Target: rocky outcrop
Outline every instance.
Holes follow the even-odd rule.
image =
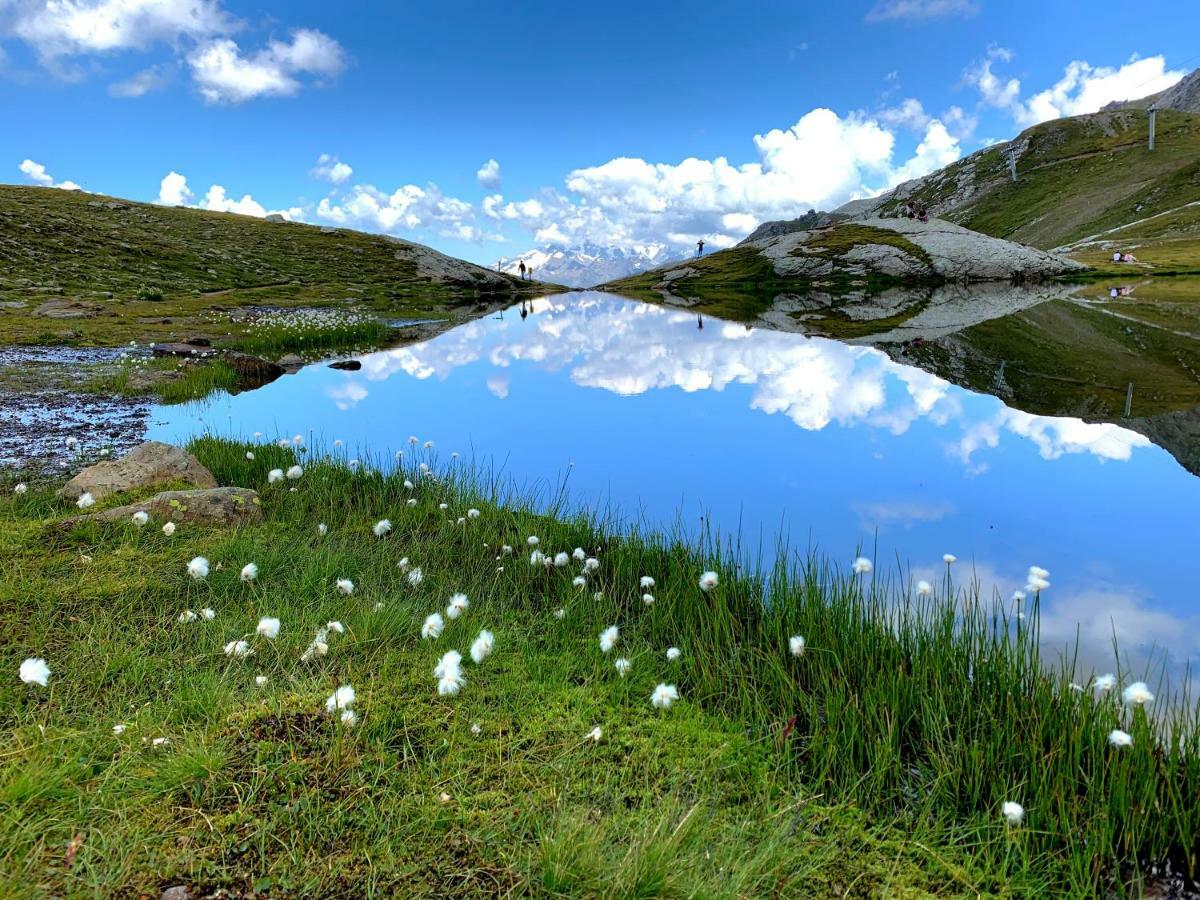
[[[169,521],[177,524],[191,524],[227,527],[241,525],[260,519],[262,514],[259,497],[254,490],[237,487],[218,487],[208,489],[161,492],[144,501],[112,508],[98,513],[65,519],[61,527],[68,528],[86,522],[102,522],[106,523],[130,521],[136,512],[143,511],[149,515],[151,522],[160,525]]]
[[[84,493],[90,493],[95,500],[99,501],[115,494],[134,489],[181,482],[201,488],[215,488],[217,483],[211,472],[193,456],[181,449],[155,440],[137,446],[121,459],[104,461],[83,470],[58,491],[58,496],[72,500],[77,499]]]

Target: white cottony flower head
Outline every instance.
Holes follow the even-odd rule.
[[[572,558],[579,562],[583,562],[585,560],[587,555],[583,549],[578,547],[573,550],[572,554]]]
[[[650,576],[641,576],[640,581],[640,587],[645,590],[652,589],[655,585],[655,579]]]
[[[156,748],[164,747],[170,745],[170,739],[167,737],[156,737],[151,741],[151,745]]]
[[[587,581],[585,577],[581,575],[573,577],[572,582],[573,586],[581,590],[586,587]]]
[[[654,604],[656,599],[651,593],[646,593],[642,595],[642,600],[645,606],[650,606]]]
[[[1001,812],[1008,824],[1015,826],[1021,824],[1025,815],[1025,810],[1021,804],[1011,801],[1007,801],[1002,804]]]
[[[1117,748],[1122,748],[1131,746],[1133,742],[1132,736],[1126,732],[1120,729],[1114,729],[1109,734],[1107,739],[1110,746]]]
[[[922,580],[917,583],[916,589],[919,596],[930,596],[932,592],[932,586],[929,581]]]
[[[253,654],[253,650],[245,640],[234,640],[226,644],[224,648],[224,652],[226,656],[237,658],[245,658]]]
[[[477,736],[482,733],[482,729],[480,725],[476,722],[470,726],[470,730],[471,734]]]
[[[355,689],[349,684],[338,687],[326,700],[325,705],[327,712],[333,713],[334,711],[349,708],[355,703],[356,697]]]
[[[441,501],[438,505],[439,510],[443,511],[448,510],[449,504]]]
[[[403,483],[403,487],[408,490],[413,490],[415,486],[411,480],[406,479]]]
[[[470,604],[466,595],[462,593],[454,593],[451,598],[446,610],[446,617],[451,620],[456,619],[462,615],[468,608]]]
[[[407,572],[410,566],[410,562],[409,558],[405,556],[400,559],[397,563],[397,568],[402,572]]]
[[[41,658],[27,658],[20,664],[19,671],[20,680],[27,684],[35,684],[46,687],[51,672],[45,660]]]
[[[470,655],[473,661],[477,664],[482,663],[492,652],[494,648],[494,636],[491,631],[484,629],[479,634],[476,639],[472,642],[470,649]]]
[[[600,726],[596,726],[587,734],[585,738],[594,742],[597,743],[602,739],[603,732]]]
[[[252,461],[256,458],[252,451],[247,451],[245,454],[245,458],[250,461]]]
[[[670,647],[666,652],[666,657],[668,661],[673,662],[679,660],[681,657],[681,650],[676,647]]]
[[[355,587],[353,583],[350,579],[343,578],[336,581],[336,588],[338,592],[344,595],[349,595],[353,594]]]
[[[434,443],[431,439],[424,442],[423,447],[426,449],[431,449],[434,447]]]
[[[804,637],[800,635],[793,635],[789,640],[789,650],[792,656],[799,657],[805,654],[806,648],[806,641]]]
[[[603,630],[599,637],[599,642],[600,648],[603,653],[609,653],[615,646],[619,637],[619,631],[618,626],[614,625]]]
[[[377,538],[381,538],[388,534],[392,529],[392,523],[386,518],[375,523],[372,529]]]
[[[418,586],[422,583],[424,576],[421,568],[417,567],[407,574],[407,579],[410,585],[414,587]]]
[[[554,617],[559,620],[564,619],[566,613],[565,608],[557,608],[553,613]]]
[[[569,555],[564,551],[556,554],[554,558],[554,566],[559,568],[567,566],[570,561]]]
[[[584,572],[593,572],[599,569],[600,564],[598,559],[594,557],[589,557],[584,560]]]
[[[335,439],[332,445],[336,448],[340,448],[344,445],[344,441],[341,439]]]
[[[1034,565],[1029,567],[1028,573],[1030,578],[1048,579],[1050,574],[1049,571],[1039,566]]]
[[[277,445],[282,448],[288,448],[292,445],[288,438],[281,438],[276,441]]]
[[[470,508],[467,512],[467,518],[472,519],[478,519],[481,515],[480,510],[474,508]]]
[[[340,634],[344,634],[345,630],[344,624],[336,620],[328,621],[325,627],[326,627],[327,631],[331,631]]]
[[[304,472],[303,468],[299,465],[293,465],[286,471],[286,477],[290,480],[298,480],[303,476]]]
[[[132,516],[132,523],[139,528],[149,523],[149,514],[143,510],[137,510]]]
[[[206,558],[198,556],[192,559],[187,565],[187,572],[193,579],[200,580],[208,576],[210,569],[209,563]]]
[[[194,611],[187,609],[180,613],[177,620],[181,623],[189,623],[197,620],[198,616]]]
[[[1051,585],[1049,581],[1043,577],[1030,574],[1029,579],[1026,585],[1025,590],[1030,593],[1038,593],[1048,589]]]
[[[856,558],[851,568],[855,574],[866,574],[871,572],[873,568],[873,562],[869,559],[861,556]]]
[[[511,555],[513,552],[513,547],[507,544],[503,544],[501,548],[501,553],[504,555]]]
[[[624,678],[633,665],[630,660],[626,658],[618,658],[614,663],[614,667],[617,671],[620,677]]]
[[[1092,686],[1095,690],[1103,693],[1108,691],[1115,687],[1117,682],[1115,675],[1109,673],[1096,677]]]
[[[162,533],[166,536],[170,537],[176,532],[176,524],[172,522],[167,522],[162,527]]]
[[[406,502],[406,507],[415,508],[418,504],[417,498],[409,498]]]
[[[268,483],[278,483],[285,479],[284,473],[282,469],[275,468],[269,471],[268,474]]]
[[[951,565],[957,561],[957,557],[953,554],[947,553],[943,555],[943,560],[946,565]]]
[[[408,439],[408,443],[415,446],[420,441],[416,436],[410,435]]]
[[[252,562],[245,565],[242,569],[240,575],[240,580],[244,582],[248,582],[256,579],[258,574],[258,568],[256,564]]]
[[[707,571],[700,576],[699,585],[702,591],[709,592],[715,589],[719,583],[719,575],[714,571]]]
[[[327,524],[323,523],[319,523],[317,527],[318,533],[321,537],[327,535],[329,529]]]
[[[1123,700],[1126,704],[1133,705],[1143,705],[1153,701],[1154,697],[1145,682],[1138,681],[1126,687],[1123,693]]]
[[[464,525],[466,522],[466,518],[464,517],[458,517],[456,524],[460,525]]]
[[[265,686],[269,680],[268,676],[264,675],[256,675],[255,678],[255,684],[260,687]]]
[[[304,444],[304,440],[303,435],[297,434],[292,437],[292,444],[296,446],[300,446]]]
[[[530,553],[529,561],[531,566],[536,566],[542,564],[545,558],[543,553],[539,550],[535,550]]]
[[[281,627],[281,623],[280,619],[273,617],[262,617],[259,621],[256,630],[257,634],[273,641],[278,635]]]
[[[76,504],[78,508],[83,509],[89,508],[95,504],[95,500],[93,496],[90,492],[85,492],[77,499]]]
[[[112,726],[112,733],[119,736],[125,732],[128,727],[124,724],[119,723]]]
[[[206,621],[212,621],[215,617],[215,611],[211,608],[207,607],[200,610],[200,618]]]
[[[358,720],[357,713],[352,709],[344,709],[340,715],[340,720],[344,727],[351,728],[357,724]]]
[[[461,655],[455,649],[445,653],[434,670],[434,675],[439,679],[438,686],[438,694],[445,696],[456,695],[466,682],[461,670]]]
[[[1013,593],[1012,597],[1012,601],[1017,604],[1021,603],[1025,600],[1027,595],[1024,591],[1017,590]]]
[[[666,709],[679,699],[679,695],[675,685],[660,683],[654,690],[651,697],[652,705],[657,708]]]
[[[421,637],[424,639],[437,639],[441,634],[444,629],[445,625],[444,619],[440,613],[435,612],[427,616],[421,628]]]
[[[527,542],[528,546],[532,547],[536,547],[540,544],[540,539],[536,536],[531,535],[527,538]]]
[[[24,483],[17,483],[13,489],[13,493],[17,495],[23,495],[27,493],[28,489],[27,485]]]

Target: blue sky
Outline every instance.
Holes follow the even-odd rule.
[[[701,236],[715,247],[735,242],[759,221],[832,206],[926,172],[1046,117],[1090,111],[1107,100],[1159,89],[1200,64],[1199,14],[1191,3],[1000,3],[995,0],[888,0],[838,4],[752,3],[341,3],[192,0],[0,0],[0,181],[76,185],[95,192],[258,213],[280,210],[295,218],[394,233],[485,264],[539,245],[688,246]]]

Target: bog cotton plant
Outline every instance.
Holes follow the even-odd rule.
[[[134,525],[140,528],[149,523],[149,514],[143,510],[137,510],[132,516],[132,521]]]
[[[602,653],[608,653],[614,648],[619,638],[619,630],[618,626],[614,625],[606,628],[599,636],[599,645]]]
[[[1116,749],[1132,746],[1133,740],[1131,736],[1126,732],[1120,729],[1113,729],[1109,734],[1107,740],[1108,744]]]
[[[261,617],[255,630],[257,634],[270,640],[274,640],[279,635],[281,628],[281,619],[274,617]]]
[[[618,658],[614,663],[614,667],[621,678],[624,678],[633,666],[630,660],[626,658]]]
[[[195,580],[202,580],[208,576],[210,571],[209,561],[205,557],[197,556],[190,561],[187,565],[187,573]]]
[[[852,565],[852,569],[855,574],[867,574],[871,572],[873,568],[873,562],[869,559],[861,556],[856,558]]]
[[[702,591],[706,593],[710,592],[716,588],[719,584],[719,577],[717,572],[713,571],[706,571],[700,577],[699,582],[699,586]]]
[[[434,670],[434,675],[438,680],[437,691],[439,695],[446,696],[457,695],[466,682],[461,669],[461,654],[455,650],[450,650],[444,654]]]
[[[651,694],[651,702],[654,707],[660,709],[667,709],[675,702],[679,700],[679,694],[675,685],[663,683],[659,683]]]
[[[800,635],[793,635],[789,640],[789,651],[792,656],[797,657],[803,656],[806,650],[806,641],[804,637]]]
[[[271,484],[282,482],[284,479],[284,470],[276,468],[269,471],[268,474],[268,483]]]
[[[1122,698],[1125,704],[1130,705],[1144,705],[1153,701],[1154,697],[1145,682],[1139,681],[1131,684],[1123,691]]]
[[[391,521],[385,518],[378,521],[372,527],[372,531],[377,538],[382,538],[392,531],[393,527]]]
[[[80,509],[85,509],[89,508],[95,504],[95,500],[93,496],[90,492],[85,492],[80,495],[76,502],[77,507]]]
[[[24,659],[19,668],[19,677],[22,682],[28,684],[35,684],[43,687],[47,686],[51,671],[45,659],[36,657]]]
[[[446,618],[453,620],[459,618],[468,608],[470,604],[466,595],[462,593],[455,593],[451,597],[445,612]]]
[[[421,628],[421,635],[422,639],[429,639],[436,640],[443,632],[445,625],[444,619],[440,613],[435,612],[427,616]]]
[[[481,664],[493,652],[495,640],[492,632],[484,628],[472,643],[470,649],[470,655],[474,663]]]
[[[1001,811],[1002,816],[1010,826],[1018,826],[1023,822],[1025,815],[1025,809],[1021,804],[1013,801],[1007,801],[1002,804]]]
[[[337,590],[340,594],[348,596],[353,594],[355,589],[354,583],[349,578],[341,578],[336,581],[335,585]]]
[[[250,582],[255,580],[258,575],[258,568],[256,564],[252,562],[246,564],[242,569],[239,576],[242,582]]]

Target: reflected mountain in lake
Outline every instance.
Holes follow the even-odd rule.
[[[1104,658],[1114,626],[1139,653],[1156,644],[1183,661],[1199,653],[1191,584],[1162,560],[1189,557],[1200,540],[1200,483],[1143,434],[1116,423],[1029,412],[868,346],[733,322],[591,291],[540,299],[458,327],[427,341],[361,356],[356,372],[313,365],[255,391],[198,405],[156,408],[149,438],[178,441],[203,429],[228,436],[308,434],[312,445],[385,461],[413,435],[434,440],[446,463],[452,450],[522,486],[541,485],[551,498],[564,480],[574,503],[617,513],[626,524],[677,525],[685,535],[700,536],[708,527],[741,536],[745,553],[770,561],[781,538],[803,553],[809,544],[848,562],[860,550],[880,560],[899,559],[916,580],[944,575],[943,552],[959,555],[958,580],[977,577],[986,592],[1006,597],[1022,586],[1031,563],[1051,569],[1054,588],[1044,599],[1043,636],[1052,643],[1070,641],[1081,623],[1094,659]],[[975,325],[924,342],[959,338]]]

